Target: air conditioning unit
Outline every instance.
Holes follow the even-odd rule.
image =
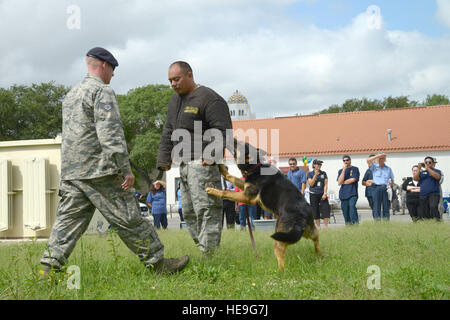
[[[24,227],[31,230],[36,231],[47,229],[50,225],[50,196],[53,191],[49,191],[48,184],[49,186],[48,158],[41,156],[31,156],[24,159],[23,182],[23,219]]]
[[[13,198],[14,192],[12,192],[12,174],[11,163],[8,159],[0,158],[0,231],[6,231],[12,228],[13,224]]]

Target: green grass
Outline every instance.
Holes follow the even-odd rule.
[[[259,258],[254,256],[249,237],[247,232],[223,230],[221,249],[212,257],[205,259],[194,245],[187,231],[181,230],[167,230],[158,232],[165,246],[166,256],[172,257],[189,254],[192,259],[184,272],[170,276],[157,275],[144,268],[136,256],[129,251],[115,234],[102,237],[84,235],[70,257],[68,265],[78,265],[81,271],[81,288],[77,290],[67,288],[68,273],[53,274],[49,280],[41,280],[38,272],[41,268],[39,261],[45,247],[46,242],[33,242],[18,244],[0,244],[0,299],[226,299],[430,299],[450,299],[450,293],[450,224],[427,222],[415,223],[381,223],[367,222],[358,226],[333,229],[321,232],[320,244],[323,255],[319,257],[315,255],[312,241],[303,239],[296,244],[288,247],[285,270],[279,273],[273,250],[273,241],[270,237],[270,232],[256,231],[255,237]],[[381,289],[368,290],[366,283],[371,274],[367,273],[367,267],[377,265],[381,272]]]

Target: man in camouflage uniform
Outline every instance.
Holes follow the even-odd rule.
[[[194,82],[192,70],[188,63],[181,61],[176,61],[169,68],[169,80],[176,93],[172,97],[169,103],[167,117],[159,147],[157,166],[159,170],[169,170],[173,162],[180,163],[181,193],[183,213],[186,224],[191,236],[198,247],[207,256],[220,246],[222,226],[222,200],[206,193],[205,188],[210,187],[221,189],[221,177],[217,163],[222,161],[223,153],[226,143],[226,130],[232,127],[228,106],[224,99],[210,88],[198,85]],[[221,139],[220,146],[222,154],[211,154],[208,160],[203,153],[208,143],[203,139],[205,132],[210,129],[217,131]],[[172,141],[180,131],[188,132],[190,148],[182,149],[180,154],[176,154],[178,141]]]
[[[61,176],[59,195],[62,197],[58,206],[57,217],[51,233],[47,248],[40,262],[44,265],[44,273],[47,274],[51,268],[60,269],[67,261],[78,240],[87,228],[96,208],[106,219],[124,242],[140,259],[148,267],[162,273],[169,273],[181,270],[188,263],[189,257],[185,256],[177,259],[164,259],[164,247],[150,221],[141,217],[140,210],[133,187],[134,179],[131,169],[117,101],[113,90],[108,85],[118,64],[115,58],[106,49],[96,47],[87,52],[88,73],[84,80],[68,93],[63,103],[62,157]]]

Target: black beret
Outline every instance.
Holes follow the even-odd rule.
[[[117,61],[111,53],[107,50],[103,48],[99,47],[95,47],[88,51],[86,55],[90,57],[93,57],[103,61],[107,62],[114,68],[118,66],[118,62]]]

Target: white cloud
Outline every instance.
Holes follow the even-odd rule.
[[[437,11],[436,16],[439,22],[448,27],[450,27],[450,1],[446,0],[437,0],[437,7],[438,7]]]
[[[123,0],[71,1],[52,0],[33,2],[22,0],[0,0],[0,74],[0,87],[6,87],[15,83],[43,82],[52,80],[70,86],[81,80],[85,72],[83,57],[91,47],[102,46],[112,51],[120,63],[111,86],[121,94],[135,87],[155,83],[167,83],[167,66],[175,60],[186,60],[192,65],[196,81],[214,89],[226,99],[238,88],[246,96],[258,118],[299,113],[307,114],[354,97],[373,97],[407,95],[420,100],[427,94],[436,93],[448,94],[450,62],[446,56],[450,49],[450,42],[447,37],[431,38],[416,32],[386,30],[382,15],[372,8],[357,15],[341,30],[328,30],[305,24],[285,15],[285,10],[294,0],[278,1],[274,0],[218,1],[199,0],[192,2],[176,0],[168,1]],[[69,30],[66,26],[68,5],[78,4],[81,11],[80,30]]]

